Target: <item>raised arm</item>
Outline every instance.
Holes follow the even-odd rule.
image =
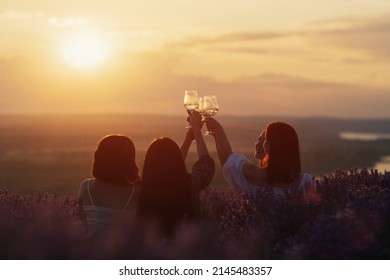
[[[187,130],[185,137],[181,146],[181,152],[184,160],[186,160],[186,158],[188,154],[189,149],[194,139],[196,143],[198,158],[199,158],[203,155],[209,155],[209,153],[202,134],[201,131],[203,124],[201,116],[198,112],[194,112],[189,114],[188,120],[191,125],[191,128]]]
[[[222,167],[223,166],[224,166],[228,158],[233,152],[230,143],[224,130],[220,123],[213,118],[209,116],[206,120],[206,124],[209,130],[213,132],[215,139],[218,156]]]
[[[191,128],[189,129],[188,129],[183,142],[181,146],[181,151],[184,161],[185,161],[190,147],[192,142],[195,138],[194,137],[193,129]]]
[[[202,119],[201,115],[197,112],[193,112],[190,116],[190,123],[192,127],[193,133],[196,143],[198,158],[199,158],[204,155],[209,155],[209,153],[201,131],[202,123]]]

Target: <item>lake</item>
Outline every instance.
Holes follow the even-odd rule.
[[[340,138],[344,140],[365,141],[371,141],[386,140],[390,140],[390,133],[379,133],[359,132],[340,132]]]
[[[375,164],[374,169],[376,169],[380,172],[386,172],[384,171],[390,172],[390,156],[386,156],[382,158],[380,162],[376,163],[376,166]]]
[[[340,139],[354,141],[367,141],[372,142],[370,141],[390,140],[390,133],[382,133],[360,132],[340,132]],[[373,168],[378,170],[380,172],[390,171],[390,155],[381,158],[381,160],[376,163]]]

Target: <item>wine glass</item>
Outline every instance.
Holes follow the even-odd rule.
[[[187,112],[192,112],[196,110],[199,106],[199,99],[197,91],[193,90],[187,90],[185,91],[184,102],[184,107],[186,108]],[[191,128],[191,126],[187,126],[186,128]]]
[[[205,119],[210,116],[214,116],[218,111],[219,108],[217,103],[216,102],[216,97],[210,96],[204,96],[203,98],[202,107],[200,111],[199,112],[202,116]],[[210,135],[213,133],[210,131],[206,131],[205,135]]]
[[[191,90],[186,90],[185,92],[184,103],[184,107],[185,107],[187,111],[193,112],[194,111],[198,108],[199,104],[199,99],[197,91]]]
[[[203,118],[204,110],[204,101],[203,97],[199,97],[199,103],[198,107],[196,111],[198,111],[202,116]]]
[[[211,97],[215,107],[214,108],[215,111],[214,116],[219,110],[219,106],[217,101],[217,97],[214,95],[211,96]]]

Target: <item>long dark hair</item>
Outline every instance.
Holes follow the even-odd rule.
[[[94,153],[94,159],[92,167],[92,176],[102,181],[118,184],[131,184],[139,181],[140,177],[138,172],[138,168],[135,161],[135,147],[131,139],[122,135],[107,135],[101,139]]]
[[[269,185],[275,182],[290,183],[298,180],[301,170],[299,143],[298,137],[296,131],[291,125],[281,122],[275,122],[268,125],[266,129],[265,138],[269,145],[269,150],[265,157],[264,162],[266,169],[266,180]]]
[[[191,193],[191,181],[190,176],[186,171],[185,164],[179,147],[174,141],[166,137],[162,137],[154,140],[149,147],[146,154],[143,168],[140,195],[138,203],[137,217],[137,221],[152,220],[158,223],[163,234],[170,236],[174,233],[175,227],[186,218],[192,220]]]

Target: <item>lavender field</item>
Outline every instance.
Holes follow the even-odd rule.
[[[183,225],[178,231],[176,239],[170,242],[163,242],[153,230],[143,231],[125,220],[106,235],[93,238],[89,237],[78,215],[77,196],[80,182],[89,175],[93,150],[101,136],[111,133],[119,133],[127,135],[133,139],[137,150],[137,162],[141,169],[145,152],[151,140],[158,136],[169,136],[180,144],[185,132],[186,122],[181,117],[129,115],[61,115],[55,116],[1,116],[0,121],[0,230],[0,259],[390,259],[390,173],[378,172],[363,168],[374,166],[381,158],[390,154],[390,140],[364,141],[340,139],[339,134],[345,131],[383,133],[390,133],[390,120],[357,120],[255,117],[221,117],[234,150],[252,156],[254,142],[262,129],[269,121],[278,120],[286,121],[296,126],[300,139],[303,169],[317,177],[318,191],[309,202],[300,201],[299,197],[288,200],[275,199],[265,190],[257,200],[230,188],[223,179],[219,164],[212,185],[202,193],[202,215],[196,223]],[[205,137],[213,158],[217,159],[212,137]],[[195,160],[196,152],[192,147],[187,163],[189,168]]]
[[[303,202],[299,198],[277,199],[266,190],[262,192],[260,198],[256,200],[233,189],[209,188],[202,192],[202,215],[195,223],[183,225],[178,231],[176,238],[169,242],[164,241],[152,230],[146,231],[140,230],[131,223],[124,221],[111,230],[100,236],[89,237],[78,216],[78,206],[74,197],[59,197],[56,193],[36,192],[25,194],[10,192],[4,189],[0,191],[0,259],[7,259],[390,259],[390,173],[384,174],[366,170],[358,171],[349,171],[337,171],[318,180],[318,192],[312,195],[310,201]]]

